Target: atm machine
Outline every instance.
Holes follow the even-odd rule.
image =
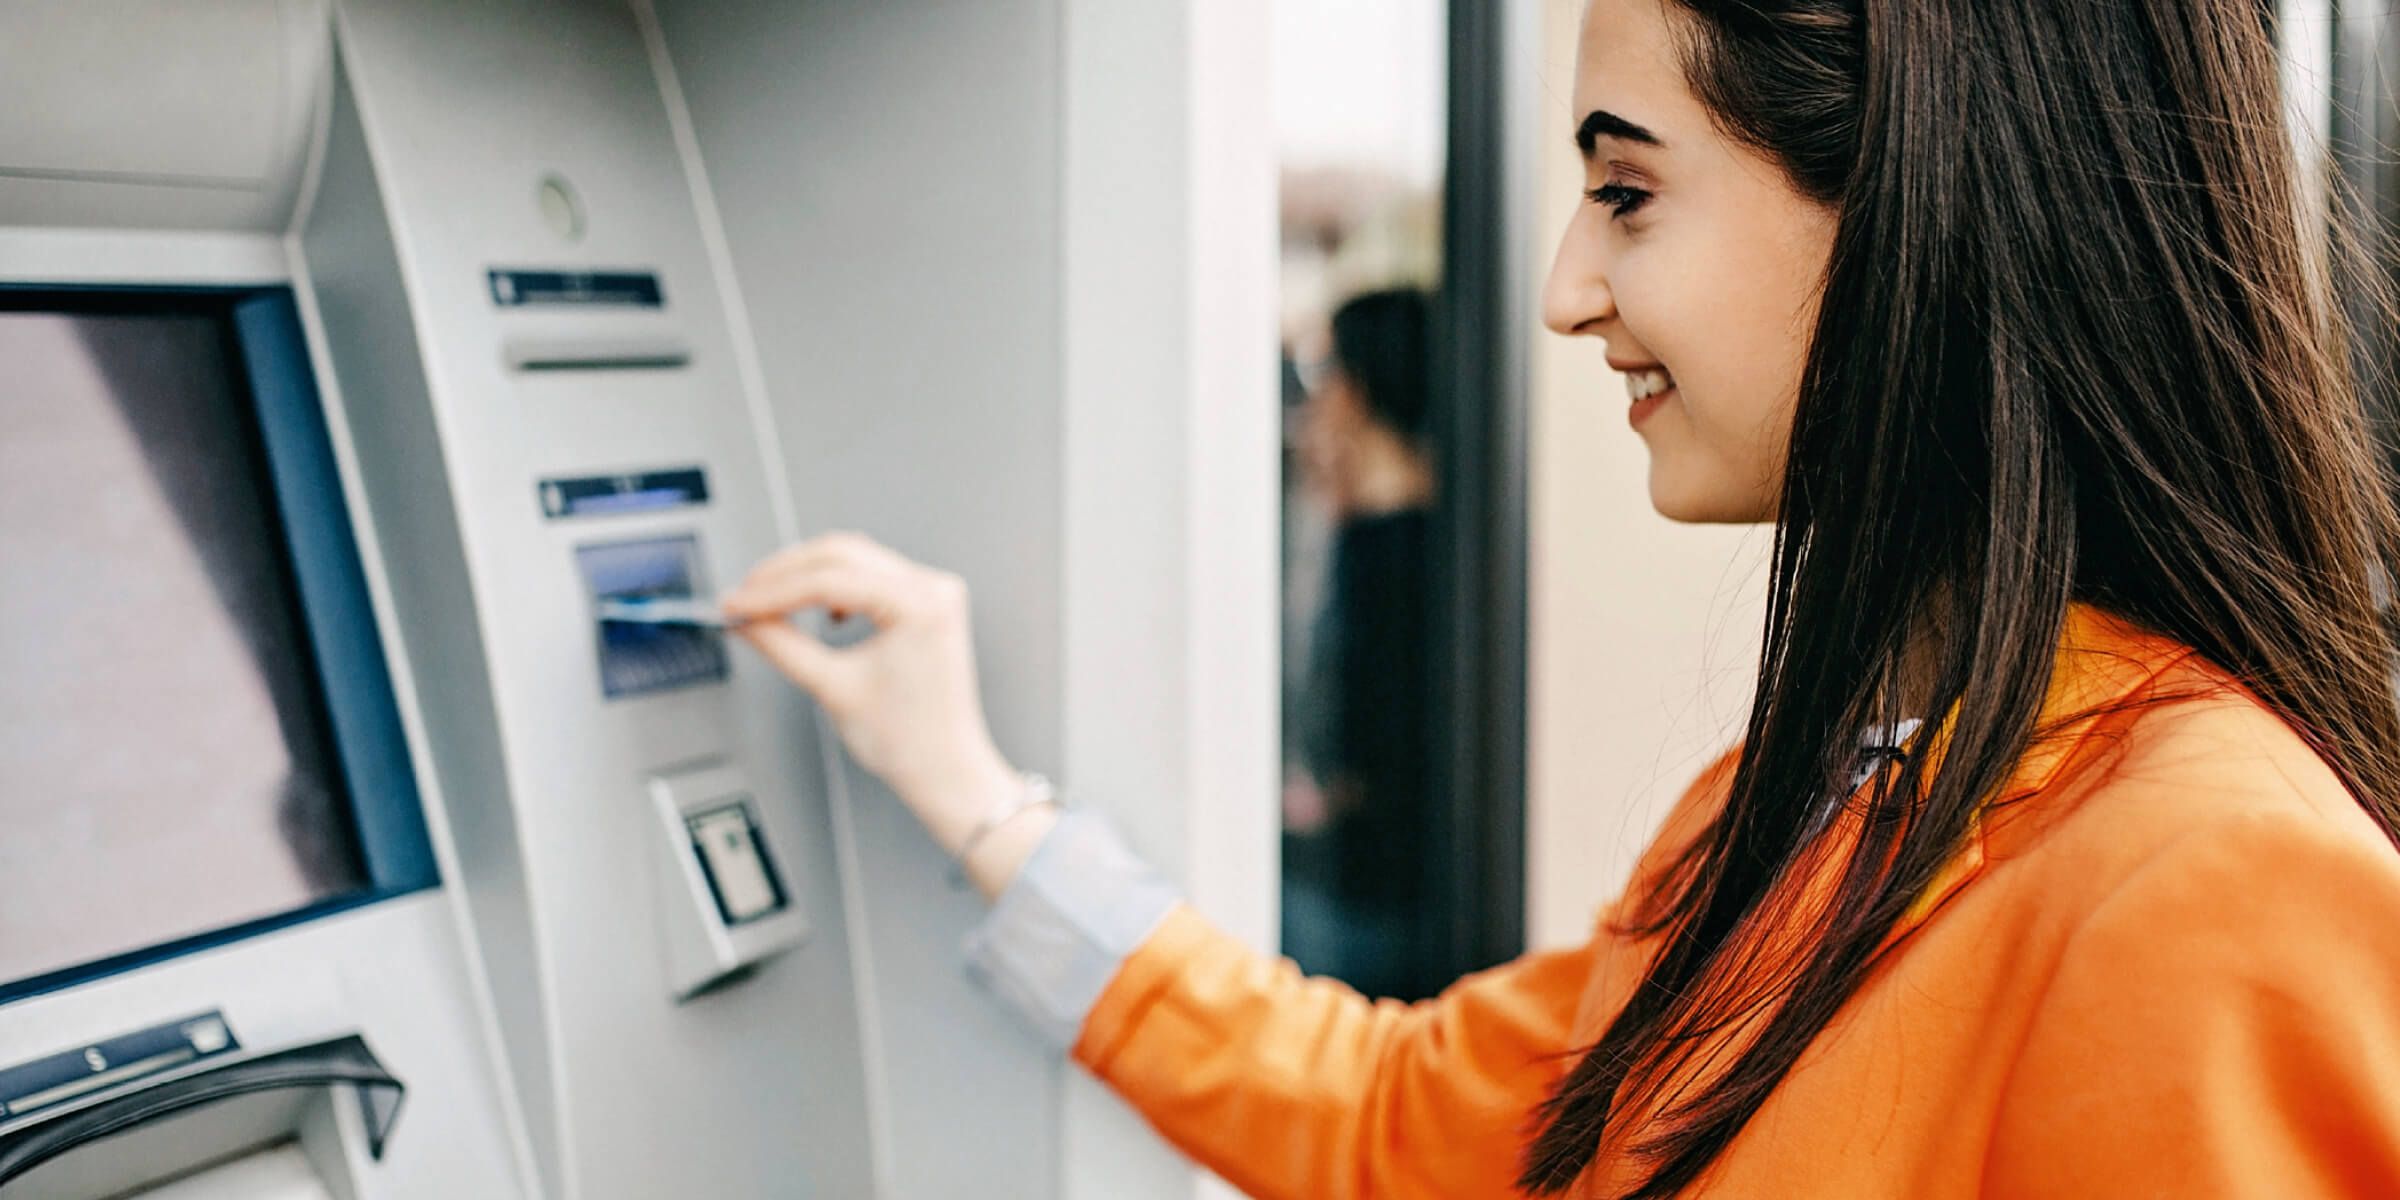
[[[10,0],[0,8],[0,1197],[42,1200],[1064,1196],[1191,1196],[1197,1177],[966,981],[957,948],[980,905],[943,884],[938,852],[839,752],[806,699],[713,629],[618,618],[714,594],[781,543],[836,523],[863,526],[973,578],[1002,745],[1070,782],[1238,932],[1274,926],[1272,169],[1255,74],[1264,3],[999,0],[937,6],[820,0]],[[947,307],[941,354],[917,340],[928,297]],[[982,212],[924,185],[950,174]],[[1175,116],[1216,103],[1239,128]]]
[[[606,620],[612,605],[710,595],[780,543],[794,523],[739,365],[692,180],[636,13],[607,3],[25,0],[0,9],[0,622],[0,1195],[17,1196],[659,1197],[876,1195],[860,1012],[830,819],[827,750],[789,687],[706,628]]]

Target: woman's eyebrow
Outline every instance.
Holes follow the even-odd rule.
[[[1647,129],[1605,110],[1593,110],[1584,116],[1576,131],[1575,140],[1581,154],[1588,159],[1594,156],[1598,139],[1604,135],[1664,149],[1664,144],[1657,136]]]

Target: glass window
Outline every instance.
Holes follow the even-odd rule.
[[[2364,394],[2395,466],[2400,466],[2400,378],[2400,329],[2395,329],[2388,306],[2400,291],[2400,160],[2392,151],[2400,142],[2400,7],[2360,0],[2283,0],[2270,22],[2279,25],[2288,90],[2292,93],[2304,162],[2321,147],[2331,154],[2337,191],[2318,199],[2343,236],[2337,278],[2348,290],[2344,298],[2353,325]]]
[[[1490,509],[1494,483],[1481,469],[1480,412],[1511,401],[1458,387],[1461,338],[1498,339],[1444,268],[1453,240],[1443,214],[1474,222],[1497,213],[1456,211],[1458,165],[1485,147],[1454,145],[1459,16],[1445,0],[1281,0],[1276,9],[1284,411],[1283,950],[1309,972],[1337,977],[1374,996],[1421,998],[1493,957],[1491,931],[1521,929],[1522,899],[1490,867],[1522,850],[1485,845],[1516,825],[1482,818],[1523,800],[1495,782],[1481,722],[1461,719],[1460,697],[1485,693],[1477,657],[1460,651],[1511,616],[1507,605],[1485,610],[1461,582],[1482,572],[1472,516]]]

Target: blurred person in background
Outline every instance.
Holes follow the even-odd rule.
[[[1420,290],[1396,289],[1369,293],[1344,302],[1330,318],[1329,356],[1310,370],[1298,441],[1307,495],[1324,509],[1333,529],[1323,602],[1313,626],[1300,693],[1290,710],[1300,767],[1286,783],[1283,951],[1305,970],[1342,979],[1368,994],[1416,1000],[1448,983],[1413,933],[1426,918],[1428,833],[1432,819],[1432,563],[1437,467],[1426,436],[1431,384],[1432,301]]]

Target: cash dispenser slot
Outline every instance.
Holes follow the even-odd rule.
[[[689,345],[676,337],[511,337],[504,342],[503,357],[509,369],[519,372],[604,371],[613,370],[671,370],[687,366],[692,359]]]
[[[0,1077],[48,1085],[4,1098],[8,1115],[0,1120],[0,1189],[12,1200],[56,1200],[103,1195],[117,1196],[216,1165],[295,1146],[332,1195],[355,1195],[345,1141],[358,1138],[369,1161],[381,1161],[407,1089],[356,1033],[274,1048],[241,1048],[228,1036],[204,1052],[210,1020],[181,1023],[180,1031],[201,1030],[191,1049],[119,1066],[108,1061],[107,1051],[147,1033],[75,1050],[1,1072]],[[332,1110],[339,1100],[348,1100],[355,1115]]]

